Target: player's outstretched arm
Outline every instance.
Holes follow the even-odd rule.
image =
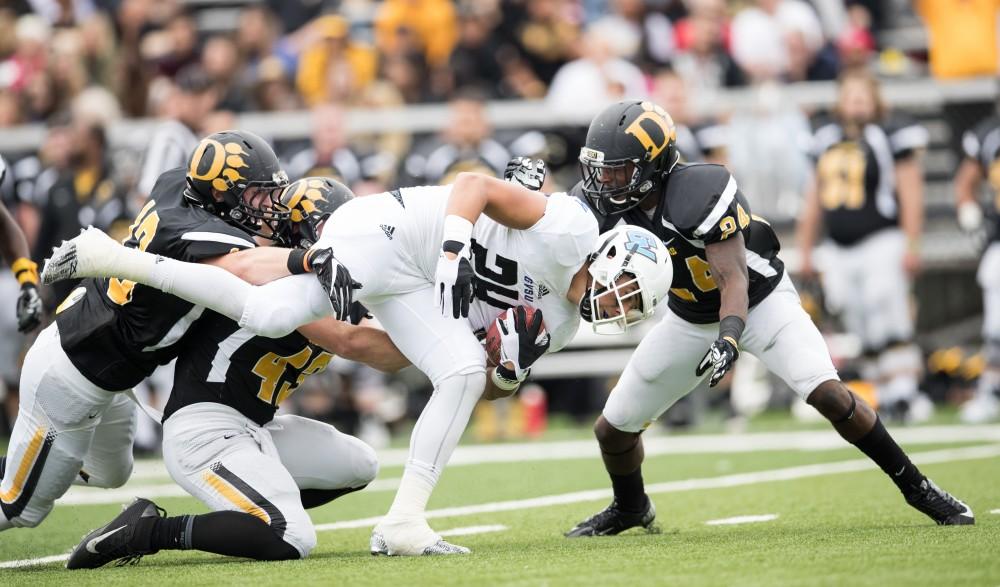
[[[291,249],[270,246],[241,250],[202,261],[208,264],[223,268],[243,280],[254,285],[261,285],[291,275],[288,266]]]
[[[719,337],[711,346],[697,367],[696,373],[699,377],[711,369],[710,385],[714,387],[732,367],[739,355],[738,345],[747,320],[749,300],[749,279],[746,264],[746,251],[742,232],[737,232],[733,237],[706,245],[705,252],[712,276],[720,292],[720,312]]]
[[[385,372],[394,372],[410,364],[409,360],[398,350],[385,331],[375,328],[357,325],[357,326],[328,317],[300,327],[297,331],[331,353],[347,359],[363,363],[375,369]]]
[[[525,230],[537,223],[544,216],[547,200],[545,195],[517,184],[477,173],[465,172],[459,174],[453,185],[447,208],[447,215],[459,216],[474,224],[483,213],[499,223],[514,229]]]

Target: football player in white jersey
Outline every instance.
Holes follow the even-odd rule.
[[[474,174],[460,174],[454,185],[402,189],[353,200],[343,206],[325,223],[316,248],[331,248],[362,287],[354,294],[376,317],[405,356],[430,378],[436,390],[414,427],[407,464],[393,506],[372,533],[373,553],[408,555],[468,553],[468,549],[445,542],[426,524],[425,505],[479,398],[509,395],[526,378],[531,365],[544,351],[555,351],[567,344],[579,326],[577,308],[588,288],[595,285],[586,264],[598,238],[596,221],[584,204],[561,192],[547,197],[509,182]],[[303,324],[331,314],[331,301],[313,277],[296,274],[257,288],[224,271],[201,271],[202,267],[125,250],[93,228],[56,251],[42,278],[50,280],[82,275],[109,274],[147,284],[222,313],[255,333],[277,338]],[[620,271],[604,276],[615,295],[604,297],[597,310],[603,319],[618,315],[631,322],[647,317],[669,288],[669,254],[654,249],[648,254],[616,256],[629,274]],[[486,356],[472,331],[489,326],[506,308],[523,305],[540,308],[549,337],[536,325],[515,324],[521,313],[511,313],[503,328],[500,366],[486,373]],[[286,261],[289,272],[302,273],[303,260],[293,252]],[[638,228],[637,240],[662,248],[657,239],[645,237]],[[343,295],[333,305],[346,305]]]

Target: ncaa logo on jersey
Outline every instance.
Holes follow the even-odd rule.
[[[626,246],[630,252],[639,254],[649,259],[655,263],[657,262],[656,247],[656,243],[652,240],[647,235],[642,232],[636,231],[627,231],[628,240]]]

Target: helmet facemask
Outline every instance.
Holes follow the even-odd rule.
[[[281,193],[288,184],[288,178],[283,170],[273,174],[271,179],[266,181],[237,182],[226,180],[228,189],[222,192],[222,205],[224,213],[233,221],[249,232],[255,235],[270,238],[278,231],[280,223],[289,217],[290,213],[280,202]]]
[[[647,301],[641,278],[623,270],[612,280],[608,284],[600,283],[596,277],[592,277],[590,302],[592,315],[592,328],[596,334],[622,334],[628,331],[628,327],[642,321],[652,314],[652,304]],[[615,315],[604,317],[600,302],[606,298],[613,299],[618,309]],[[627,301],[632,306],[626,311],[625,306]],[[619,280],[625,276],[627,280]]]

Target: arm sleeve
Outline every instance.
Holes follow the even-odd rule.
[[[314,275],[304,274],[279,279],[262,286],[254,287],[247,297],[242,315],[239,320],[240,327],[245,328],[258,335],[270,338],[279,338],[285,336],[301,326],[322,318],[332,315],[332,307],[321,285]]]
[[[689,172],[697,170],[699,174],[686,177],[685,187],[681,189],[681,193],[690,194],[670,206],[670,214],[677,229],[688,239],[702,241],[707,244],[725,240],[739,232],[744,232],[750,223],[750,208],[745,198],[740,191],[735,179],[724,167],[703,165],[687,171]]]

